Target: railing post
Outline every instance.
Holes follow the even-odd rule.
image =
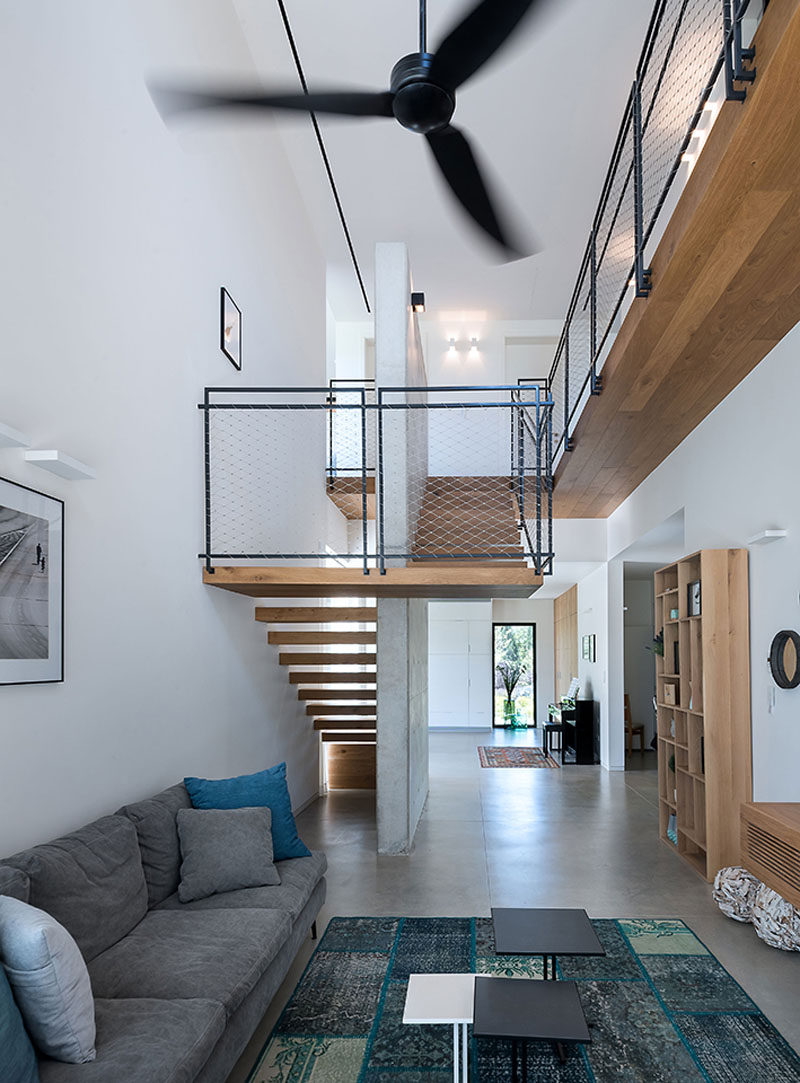
[[[563,439],[565,452],[573,451],[574,445],[572,439],[569,434],[570,410],[569,403],[569,387],[570,383],[569,376],[570,363],[569,338],[570,325],[568,321],[565,329],[564,346],[564,433]]]
[[[633,108],[632,112],[634,163],[634,231],[635,257],[634,265],[635,297],[647,297],[651,289],[651,268],[644,268],[644,206],[643,183],[643,139],[641,97],[641,85],[638,77],[633,83]]]
[[[553,572],[553,454],[553,408],[551,404],[547,409],[547,442],[546,449],[548,506],[548,555],[550,574]]]
[[[542,574],[542,470],[541,439],[542,430],[541,419],[541,402],[537,387],[536,413],[536,537],[535,570],[537,574]]]
[[[523,407],[520,402],[516,408],[518,412],[518,461],[517,466],[518,470],[519,494],[518,499],[519,517],[519,527],[520,531],[525,530],[525,493],[524,489],[525,481],[525,465],[524,434],[522,430],[523,420],[522,412]]]
[[[592,395],[599,395],[602,390],[602,378],[597,375],[597,263],[596,240],[596,229],[593,225],[590,240],[590,338],[591,366],[590,389]]]
[[[385,568],[384,499],[384,456],[383,433],[383,389],[377,389],[376,403],[377,419],[377,516],[376,528],[378,565],[380,574],[385,575]]]
[[[327,404],[329,408],[328,416],[329,442],[328,477],[328,485],[331,490],[333,489],[334,466],[334,418],[333,413],[335,401],[332,378],[329,382],[329,390],[327,398]]]
[[[367,425],[366,388],[361,388],[361,471],[362,493],[362,537],[363,559],[363,571],[365,575],[369,575],[368,556],[368,523],[367,514],[368,510],[367,489]]]
[[[743,65],[743,60],[753,61],[755,57],[755,47],[743,48],[742,43],[741,23],[747,3],[740,3],[736,0],[732,0],[733,4],[733,60],[734,78],[738,81],[753,83],[756,76],[756,67],[745,69]]]
[[[211,561],[212,528],[211,493],[210,437],[210,426],[209,391],[207,387],[204,391],[204,405],[203,409],[204,419],[205,494],[205,551],[206,555],[205,566],[208,574],[215,574]]]
[[[746,90],[734,88],[734,81],[736,77],[735,48],[735,37],[731,7],[731,0],[722,0],[723,28],[723,45],[726,100],[735,101],[744,101],[746,97]]]

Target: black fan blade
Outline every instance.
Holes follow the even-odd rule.
[[[494,55],[512,33],[520,21],[537,2],[541,4],[544,0],[482,0],[444,39],[434,54],[430,72],[431,80],[450,90],[454,90],[460,86]]]
[[[152,97],[162,117],[166,118],[185,113],[212,110],[289,110],[325,113],[357,117],[392,117],[393,94],[389,92],[352,91],[269,93],[260,90],[246,91],[242,89],[222,90],[197,90],[153,84],[149,89]]]
[[[532,253],[526,250],[527,246],[512,238],[511,233],[501,222],[468,141],[462,133],[451,125],[426,136],[441,172],[456,197],[475,222],[507,252],[509,259],[521,258]]]

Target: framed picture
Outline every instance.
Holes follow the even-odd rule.
[[[18,684],[63,681],[64,501],[0,478],[0,684]]]
[[[594,662],[596,659],[596,638],[594,634],[590,635],[584,635],[582,638],[582,659]]]
[[[701,584],[699,580],[688,582],[688,616],[701,616]]]
[[[241,325],[242,315],[240,310],[224,286],[220,289],[220,348],[238,371],[242,369],[242,332]]]

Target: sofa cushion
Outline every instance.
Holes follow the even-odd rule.
[[[39,1083],[39,1077],[34,1049],[24,1024],[3,967],[0,964],[0,1079],[22,1083]]]
[[[26,1026],[40,1051],[59,1060],[80,1065],[95,1058],[95,1025],[93,997],[86,965],[77,945],[66,929],[45,912],[13,898],[0,896],[0,955]]]
[[[226,809],[263,806],[270,807],[272,814],[272,832],[274,859],[278,861],[290,858],[308,856],[310,852],[298,836],[286,780],[286,762],[253,774],[213,780],[190,777],[183,779],[194,807],[201,809]]]
[[[157,908],[157,912],[170,911],[188,912],[202,910],[262,909],[286,911],[292,920],[296,920],[312,893],[315,886],[322,878],[327,867],[327,860],[324,853],[315,851],[307,858],[298,858],[277,862],[276,866],[281,880],[280,886],[256,887],[222,893],[187,903],[181,903],[177,892],[162,902]]]
[[[290,933],[291,923],[289,916],[277,910],[215,910],[199,913],[182,913],[151,911],[133,932],[90,963],[89,971],[95,996],[103,998],[138,997],[167,999],[204,998],[220,1001],[229,1015],[237,1008],[269,965]]]
[[[221,810],[182,809],[177,812],[177,819],[182,859],[178,896],[182,902],[205,898],[218,893],[259,886],[280,884],[280,877],[273,862],[272,836],[270,831],[271,813],[268,807]]]
[[[181,860],[176,815],[179,810],[193,807],[186,788],[181,782],[147,799],[123,807],[118,813],[130,819],[136,828],[148,894],[148,905],[152,908],[177,890]]]
[[[0,864],[0,895],[9,896],[28,903],[30,887],[29,880],[26,874],[20,870],[7,865]]]
[[[147,892],[135,828],[129,820],[120,816],[107,816],[87,825],[71,834],[12,856],[4,862],[23,871],[30,879],[29,903],[50,914],[71,933],[87,962],[125,936],[147,913]]]
[[[40,1060],[40,1083],[191,1083],[202,1068],[223,1032],[225,1024],[225,1011],[219,1003],[205,999],[162,1000],[144,998],[140,999],[97,999],[96,1004],[97,1036],[97,1059],[89,1065],[72,1066],[45,1059]]]

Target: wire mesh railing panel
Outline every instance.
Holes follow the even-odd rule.
[[[429,560],[502,560],[542,567],[542,538],[549,538],[549,505],[542,503],[543,481],[551,475],[542,419],[551,404],[542,388],[379,388],[374,403],[360,390],[349,389],[338,397],[333,412],[353,416],[334,432],[348,433],[352,474],[332,476],[329,464],[332,411],[328,389],[301,389],[283,392],[248,390],[246,402],[234,392],[205,392],[206,475],[206,560],[265,560],[360,559],[366,571],[373,560],[381,566]],[[377,449],[377,520],[373,532],[367,522],[369,473],[366,451],[370,429]],[[321,541],[331,523],[326,498],[342,512],[342,545],[333,550]]]
[[[607,196],[595,227],[597,336],[598,350],[610,330],[622,296],[631,277],[636,253],[635,240],[635,201],[633,160],[634,152],[634,131],[632,114],[630,109],[621,133],[619,164],[608,187]]]
[[[644,230],[648,232],[656,216],[682,146],[694,124],[697,111],[710,90],[709,80],[722,51],[722,9],[719,0],[666,0],[658,31],[654,36],[652,52],[641,82],[643,183],[642,197]]]
[[[372,406],[375,402],[376,395],[374,387],[336,386],[332,380],[331,386],[328,437],[328,469],[331,477],[343,478],[360,476],[362,468],[362,443],[363,421],[357,408],[363,403]],[[368,425],[366,431],[366,467],[368,472],[374,473],[376,462],[376,438],[374,425]]]
[[[591,268],[587,262],[583,275],[578,284],[576,302],[569,325],[569,378],[568,382],[569,392],[567,405],[570,419],[573,417],[590,373],[592,358],[591,311]]]

